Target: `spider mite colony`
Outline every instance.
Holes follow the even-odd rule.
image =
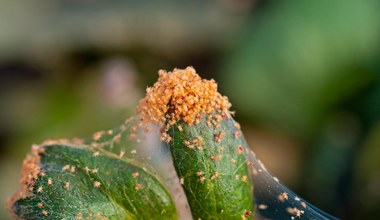
[[[217,91],[217,83],[213,80],[201,79],[192,67],[184,69],[175,69],[171,72],[159,71],[158,81],[146,91],[146,96],[137,105],[137,114],[115,129],[96,132],[91,137],[82,139],[78,138],[71,139],[49,140],[39,145],[35,145],[23,163],[20,180],[20,188],[7,202],[8,208],[15,218],[24,219],[215,219],[253,219],[256,215],[269,219],[335,219],[308,203],[288,189],[269,173],[248,146],[238,123],[234,121],[228,99]],[[157,139],[152,138],[156,133]]]

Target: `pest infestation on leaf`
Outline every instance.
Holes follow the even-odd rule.
[[[24,161],[20,181],[20,188],[8,201],[8,207],[15,216],[22,219],[44,218],[55,219],[75,218],[80,219],[152,219],[182,219],[187,211],[195,219],[252,219],[255,215],[270,219],[296,218],[313,219],[335,219],[306,203],[272,176],[247,145],[239,123],[235,122],[228,98],[219,94],[215,80],[202,79],[191,66],[185,69],[175,69],[171,72],[160,70],[157,82],[146,90],[146,96],[137,105],[137,115],[125,121],[124,124],[114,129],[95,132],[90,138],[84,139],[75,138],[71,140],[49,140],[38,146],[33,146],[31,152]],[[146,145],[155,147],[162,146],[167,150],[168,166],[175,173],[166,180],[162,177],[165,173],[158,171],[165,161]],[[149,142],[149,137],[158,132],[157,142]],[[70,207],[76,207],[75,212]],[[181,211],[182,204],[185,211]]]

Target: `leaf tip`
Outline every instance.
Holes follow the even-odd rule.
[[[161,134],[165,134],[165,130],[179,121],[183,121],[188,125],[198,124],[203,116],[208,115],[214,115],[214,119],[210,118],[210,125],[219,126],[218,122],[226,118],[231,105],[226,96],[222,96],[217,90],[217,83],[213,80],[209,80],[203,79],[198,75],[193,67],[188,67],[185,69],[174,69],[171,73],[160,69],[158,81],[151,87],[147,88],[146,95],[138,104],[137,111],[143,124],[157,123],[164,128]],[[163,135],[165,141],[169,142],[167,136]],[[181,131],[184,129],[180,126],[177,130]]]

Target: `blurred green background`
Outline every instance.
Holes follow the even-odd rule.
[[[16,190],[21,163],[32,143],[41,143],[44,139],[87,136],[95,131],[115,127],[135,112],[135,105],[144,94],[144,90],[156,80],[158,69],[183,68],[192,64],[202,77],[216,79],[223,94],[229,97],[249,143],[259,157],[274,174],[293,190],[318,207],[343,219],[380,219],[380,6],[379,1],[340,1],[336,0],[302,1],[259,0],[181,1],[158,0],[148,1],[60,0],[36,0],[22,1],[0,0],[0,201],[4,201]],[[0,211],[0,219],[11,219],[4,206]]]

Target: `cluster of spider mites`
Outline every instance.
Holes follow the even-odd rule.
[[[157,125],[161,128],[161,140],[167,142],[171,142],[171,137],[166,133],[170,127],[180,121],[182,121],[189,125],[199,124],[202,116],[208,116],[205,122],[210,127],[220,128],[220,122],[228,117],[228,114],[234,114],[229,111],[231,105],[226,97],[221,95],[217,90],[217,85],[214,80],[202,80],[191,66],[183,70],[175,69],[173,72],[159,71],[159,79],[151,88],[147,88],[146,93],[146,97],[140,100],[137,110],[140,120],[138,123],[130,128],[131,133],[128,139],[137,139],[137,128],[143,128],[149,132],[151,124]],[[46,174],[40,170],[40,154],[44,152],[44,148],[36,146],[32,148],[32,153],[28,156],[24,162],[20,181],[23,188],[11,200],[15,202],[16,198],[24,197],[33,190],[34,183],[38,176],[43,176]],[[95,148],[100,147],[97,142],[104,134],[113,135],[113,141],[117,143],[126,129],[127,120],[120,128],[120,132],[114,135],[112,130],[93,133],[94,142],[90,145]],[[203,140],[200,136],[192,140],[187,140],[182,144],[191,149],[201,149]],[[49,141],[44,143],[44,145],[55,143],[66,143],[83,144],[82,139],[74,139],[70,141],[65,140]],[[288,208],[288,213],[298,217],[302,215],[304,211],[296,208]],[[255,157],[253,152],[240,145],[236,146],[236,153],[244,153],[251,154]],[[255,168],[253,162],[247,162],[247,165],[253,175],[256,175],[263,170]],[[224,131],[214,134],[214,141],[220,143],[225,133]],[[241,137],[240,125],[235,122],[235,130],[234,137],[237,138]],[[75,166],[66,165],[61,169],[64,171],[75,173]],[[287,193],[284,192],[278,196],[278,200],[284,202],[289,199]],[[204,182],[206,178],[201,170],[196,173],[200,182]],[[97,173],[99,168],[95,168],[83,167],[87,173]],[[214,161],[220,161],[223,155],[213,155],[210,159]],[[38,202],[38,207],[42,209],[42,214],[47,216],[49,213],[45,210],[43,210],[44,204]],[[246,210],[242,216],[242,220],[253,213],[251,211]],[[99,219],[107,219],[98,213],[89,217]],[[257,204],[258,209],[264,210],[269,207],[264,204]],[[93,187],[97,188],[101,187],[101,183],[97,181],[93,181]],[[247,176],[237,177],[244,182],[249,181]],[[70,182],[66,182],[63,186],[66,190],[70,188]],[[216,172],[211,176],[211,180],[218,177],[220,173]],[[142,187],[138,182],[135,187],[136,192]],[[131,177],[137,178],[140,173],[134,172]],[[120,158],[125,155],[125,151],[121,150],[119,156]],[[48,186],[53,184],[53,180],[49,177],[48,182]],[[82,219],[83,215],[79,212],[76,219]],[[183,128],[178,124],[177,129],[182,132]],[[181,176],[180,182],[183,186],[185,181]],[[99,156],[99,151],[93,153],[94,157]],[[36,191],[40,193],[43,189],[40,186]],[[306,209],[306,204],[300,201],[302,206]],[[258,161],[261,167],[265,170],[265,167]],[[237,160],[231,159],[232,164]],[[223,152],[223,148],[220,148],[220,152]]]
[[[228,116],[226,114],[231,105],[226,97],[221,95],[217,90],[217,85],[214,80],[202,80],[193,68],[189,67],[183,70],[176,69],[172,72],[159,71],[159,79],[152,87],[147,89],[145,98],[140,101],[137,109],[142,121],[147,125],[154,122],[163,128],[162,137],[165,141],[170,141],[170,137],[165,132],[169,127],[174,125],[177,121],[182,121],[191,126],[195,123],[199,123],[202,116],[207,115],[216,119],[214,120],[210,118],[209,123],[219,124],[217,122]]]

